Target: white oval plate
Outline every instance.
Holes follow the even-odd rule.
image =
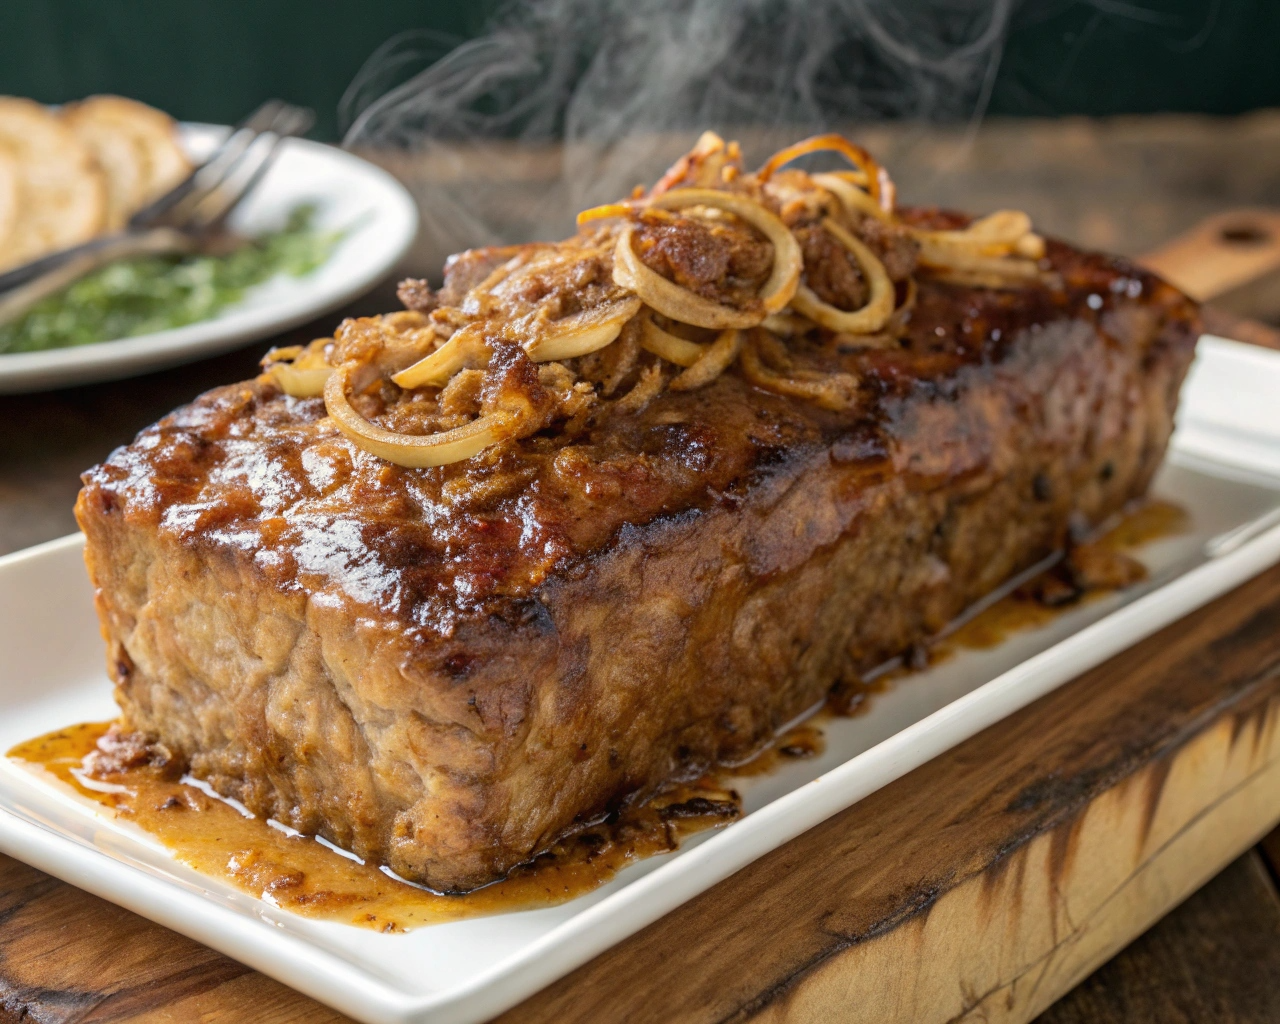
[[[37,352],[0,354],[0,394],[20,393],[122,378],[210,356],[294,327],[336,308],[369,289],[391,270],[413,243],[418,223],[417,209],[411,196],[390,174],[340,149],[305,140],[287,139],[268,173],[231,219],[234,229],[252,236],[280,227],[291,210],[301,203],[314,203],[317,228],[348,230],[322,267],[303,277],[281,275],[250,290],[242,300],[211,319],[171,330],[95,344]],[[194,160],[203,160],[229,131],[223,126],[184,124],[183,140]]]

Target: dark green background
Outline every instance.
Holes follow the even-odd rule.
[[[224,122],[235,119],[272,94],[317,109],[316,137],[336,137],[338,100],[367,56],[389,37],[408,29],[429,28],[464,38],[481,30],[495,0],[449,3],[432,0],[224,0],[216,3],[167,0],[0,0],[0,91],[57,103],[101,91],[135,96],[185,119]],[[992,98],[991,112],[1016,115],[1098,114],[1179,110],[1226,114],[1280,104],[1280,0],[1025,0],[1011,34]]]

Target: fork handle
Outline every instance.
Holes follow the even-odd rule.
[[[169,228],[155,228],[137,232],[126,232],[95,239],[81,246],[56,254],[23,268],[32,272],[0,294],[0,324],[7,323],[21,316],[41,300],[61,290],[92,271],[118,260],[139,256],[190,252],[195,248],[196,240],[188,234]]]

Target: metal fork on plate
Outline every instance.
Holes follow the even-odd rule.
[[[43,257],[0,275],[0,324],[16,318],[38,302],[95,269],[115,261],[134,256],[192,252],[198,250],[221,232],[230,214],[261,180],[274,160],[284,139],[305,133],[314,121],[313,111],[271,99],[233,129],[216,151],[175,187],[132,215],[124,230]]]

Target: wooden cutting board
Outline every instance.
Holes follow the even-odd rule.
[[[770,854],[502,1016],[508,1022],[688,1021],[1028,1021],[1280,822],[1280,571],[1277,567],[959,746]],[[223,956],[9,859],[0,857],[0,1021],[94,1021],[319,1022],[345,1019]],[[1239,245],[1219,230],[1151,259],[1176,278],[1172,265],[1189,253]],[[1212,326],[1224,334],[1241,321],[1228,315]],[[1264,325],[1247,326],[1262,341],[1275,341]]]
[[[1253,318],[1259,316],[1280,320],[1280,209],[1249,208],[1226,211],[1204,220],[1189,231],[1144,256],[1142,262],[1195,299],[1209,304],[1203,309],[1206,331],[1280,350],[1280,331]],[[1241,316],[1242,310],[1251,313],[1250,317]]]

